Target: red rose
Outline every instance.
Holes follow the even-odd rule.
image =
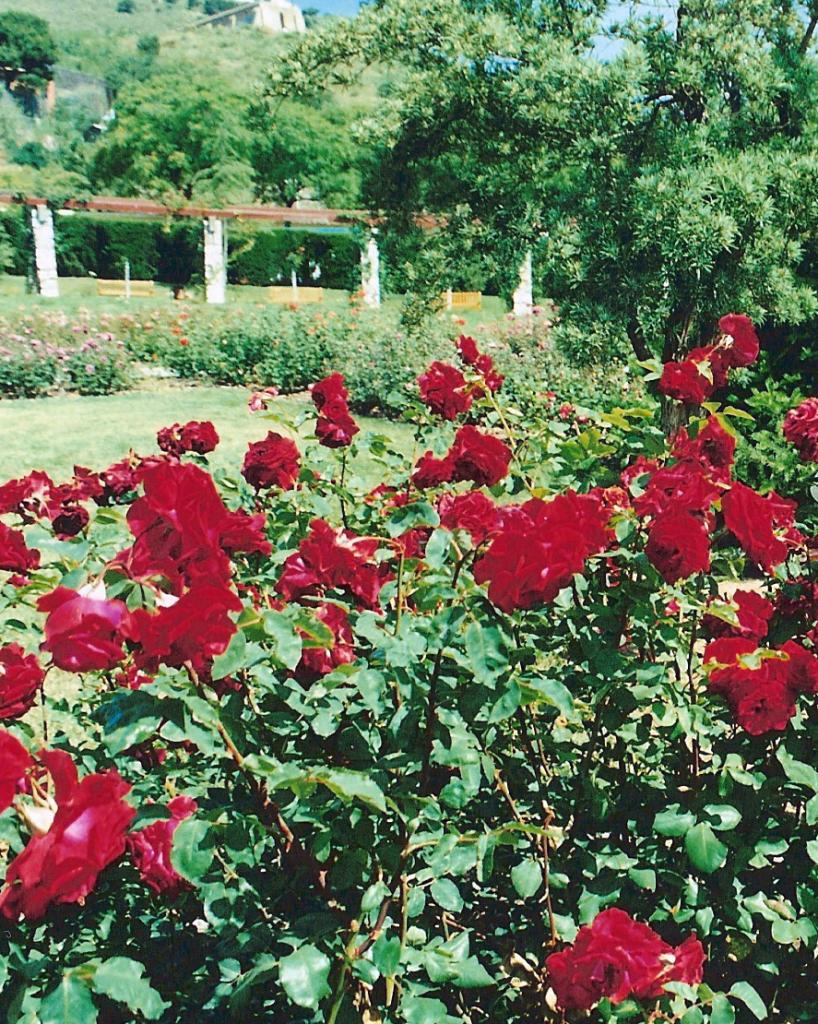
[[[469,365],[474,365],[480,354],[476,341],[473,337],[465,335],[460,335],[456,341],[456,345],[461,358],[464,364]]]
[[[494,503],[486,495],[479,491],[473,491],[466,494],[455,496],[448,494],[442,495],[438,503],[441,525],[450,530],[462,529],[468,532],[475,547],[483,542],[494,530],[498,524],[498,510]]]
[[[787,441],[794,445],[803,461],[818,462],[818,398],[813,397],[807,399],[795,408],[788,411],[783,424],[783,434]]]
[[[285,490],[292,489],[298,477],[300,469],[300,456],[297,446],[292,439],[270,431],[265,439],[251,443],[245,456],[241,472],[249,484],[257,490],[264,489],[275,486]]]
[[[127,846],[132,859],[143,881],[157,894],[163,894],[173,900],[183,891],[190,888],[190,884],[177,873],[171,862],[171,854],[173,835],[180,822],[193,815],[198,808],[196,801],[189,797],[181,795],[171,799],[167,806],[171,814],[170,818],[155,821],[139,831],[131,833],[126,838]]]
[[[87,527],[90,517],[86,509],[79,505],[68,503],[64,503],[49,509],[49,514],[55,534],[60,540],[68,539],[77,535]]]
[[[0,719],[5,720],[20,718],[32,707],[41,688],[45,677],[44,673],[35,656],[26,654],[21,646],[13,643],[0,647]]]
[[[311,396],[314,404],[320,412],[326,403],[338,399],[346,402],[349,396],[345,385],[344,376],[338,372],[334,372],[310,388]]]
[[[742,367],[750,365],[758,358],[760,347],[758,336],[750,318],[743,314],[727,314],[719,319],[719,328],[728,338],[719,346],[726,364],[732,367]]]
[[[104,487],[101,497],[102,503],[121,500],[127,494],[137,489],[137,477],[136,468],[128,457],[110,466],[100,474]]]
[[[124,631],[127,638],[140,648],[136,655],[138,665],[149,672],[155,672],[160,664],[180,668],[190,661],[198,671],[207,669],[212,658],[224,652],[237,628],[229,613],[242,611],[242,603],[233,592],[223,587],[199,583],[177,599],[170,598],[154,615],[140,608],[133,612]]]
[[[324,520],[314,520],[310,525],[310,533],[301,542],[298,550],[287,558],[277,585],[278,592],[288,601],[299,601],[305,596],[318,594],[326,590],[344,590],[366,608],[377,608],[380,590],[390,577],[384,566],[376,563],[373,558],[381,542],[376,538],[360,537],[346,531],[337,532]]]
[[[467,411],[471,407],[473,398],[463,374],[454,366],[435,360],[425,372],[418,377],[421,398],[431,411],[448,420],[453,420],[460,414]]]
[[[28,752],[16,738],[6,730],[0,730],[0,812],[6,810],[11,804],[18,789],[18,785],[26,773],[32,766],[32,760]]]
[[[672,584],[697,572],[707,572],[710,567],[710,548],[708,531],[702,519],[688,512],[666,512],[657,517],[651,525],[645,551],[648,558],[666,582]]]
[[[0,514],[15,512],[21,515],[25,521],[32,521],[46,514],[48,500],[55,485],[48,475],[41,471],[34,471],[25,477],[9,481],[0,487]]]
[[[721,500],[726,527],[732,532],[747,555],[760,566],[769,572],[786,559],[789,548],[802,542],[803,538],[794,526],[795,503],[782,499],[773,491],[765,498],[746,485],[736,482]]]
[[[198,580],[213,584],[217,581],[230,582],[231,571],[228,555],[240,552],[269,554],[271,548],[263,533],[265,518],[263,514],[249,516],[242,511],[232,512],[226,508],[215,488],[212,478],[200,467],[190,464],[163,462],[149,465],[140,470],[145,494],[132,504],[127,515],[128,524],[136,539],[131,548],[117,555],[117,564],[135,579],[165,578],[177,594]]]
[[[752,735],[763,735],[772,731],[783,731],[796,711],[795,703],[799,693],[814,693],[818,688],[818,658],[791,640],[776,650],[758,649],[755,639],[723,638],[708,643],[704,657],[705,668],[709,676],[709,689],[726,699],[740,726]]]
[[[304,647],[300,661],[294,672],[295,678],[304,683],[310,683],[331,672],[340,665],[349,664],[355,660],[354,640],[347,613],[336,604],[323,604],[314,610],[315,617],[328,628],[332,634],[331,647]]]
[[[686,429],[682,428],[675,437],[672,444],[672,455],[681,462],[697,463],[705,470],[710,478],[719,482],[729,482],[730,473],[734,460],[736,445],[736,439],[724,429],[717,417],[711,416],[692,440]]]
[[[660,468],[660,463],[655,459],[649,459],[644,456],[639,455],[634,463],[624,469],[620,475],[620,479],[623,487],[630,491],[632,485],[643,477],[647,476],[649,477]]]
[[[40,555],[38,551],[27,547],[24,535],[20,532],[0,522],[0,569],[15,573],[26,574],[31,570],[38,567],[40,560]]]
[[[480,354],[474,363],[474,367],[481,375],[486,386],[492,393],[496,393],[501,388],[505,378],[495,370],[492,358],[485,354]]]
[[[696,985],[702,980],[704,951],[696,935],[691,935],[683,944],[675,949],[667,944],[649,926],[634,920],[625,912],[615,907],[599,913],[591,925],[580,929],[572,946],[549,956],[546,963],[550,982],[556,994],[559,1006],[564,1010],[588,1011],[605,997],[615,1006],[631,996],[641,1000],[655,1000],[664,993],[664,987],[669,981]]]
[[[519,507],[502,508],[500,527],[493,536],[488,551],[475,563],[474,576],[477,583],[489,583],[488,594],[492,603],[506,612],[550,602],[570,583],[574,574],[581,572],[588,557],[602,551],[610,541],[611,534],[607,527],[609,515],[598,498],[592,495],[578,495],[570,491],[547,502],[534,499]]]
[[[700,405],[727,382],[727,370],[716,345],[692,350],[684,360],[665,363],[658,387],[659,391],[667,396],[692,405]]]
[[[471,481],[476,486],[493,486],[506,476],[512,456],[511,450],[505,443],[491,435],[482,433],[475,426],[467,425],[458,430],[452,447],[449,453],[453,468],[452,481]]]
[[[6,875],[6,885],[0,896],[0,914],[14,922],[22,916],[33,921],[41,919],[50,905],[79,902],[93,890],[101,870],[124,853],[126,831],[136,811],[123,800],[130,788],[115,771],[89,775],[79,782],[76,768],[68,755],[60,751],[43,751],[39,757],[53,777],[57,811],[46,834],[33,836],[24,850],[10,863]]]
[[[332,448],[347,447],[360,429],[351,416],[347,403],[348,393],[344,385],[344,377],[339,373],[335,373],[312,387],[312,399],[319,412],[316,425],[316,435],[322,445]]]
[[[767,634],[769,621],[774,611],[774,605],[761,595],[753,591],[737,590],[731,600],[736,606],[738,625],[734,626],[723,619],[706,613],[702,621],[706,633],[712,637],[739,637],[761,641]]]
[[[634,499],[633,504],[639,515],[656,517],[666,512],[684,512],[706,513],[710,508],[721,492],[704,474],[700,465],[689,461],[683,461],[671,466],[662,467],[653,472],[642,494]]]
[[[449,455],[441,459],[435,457],[431,451],[427,451],[417,462],[411,478],[414,485],[420,489],[425,489],[438,486],[443,483],[451,482],[454,470],[453,461]]]
[[[127,609],[122,601],[104,599],[104,588],[94,588],[86,594],[60,586],[37,602],[38,609],[49,613],[44,628],[45,638],[43,648],[51,653],[54,665],[67,671],[82,672],[112,668],[122,660],[123,654],[120,631],[127,618]]]
[[[219,443],[219,436],[212,422],[208,421],[189,421],[183,425],[177,424],[160,429],[157,434],[157,443],[160,449],[171,455],[178,457],[187,452],[193,452],[204,455],[214,450]]]

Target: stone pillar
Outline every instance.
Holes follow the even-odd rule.
[[[361,273],[363,300],[365,305],[372,308],[379,308],[381,301],[379,267],[379,252],[374,232],[368,236],[366,248],[361,250]]]
[[[530,249],[526,254],[519,273],[519,284],[513,295],[513,314],[518,317],[529,316],[533,313],[533,278],[532,255]]]
[[[40,205],[32,208],[31,217],[35,251],[35,262],[40,295],[49,298],[59,298],[59,288],[55,246],[53,213],[47,205]]]
[[[226,224],[221,218],[209,217],[204,220],[204,261],[206,300],[208,304],[225,304],[226,300],[227,274],[227,237]]]

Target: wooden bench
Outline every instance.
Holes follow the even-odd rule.
[[[291,304],[296,305],[320,303],[324,301],[324,289],[317,287],[299,287],[295,289],[291,286],[269,286],[268,291],[269,301],[280,304]]]
[[[155,285],[153,281],[139,280],[132,280],[128,283],[124,280],[113,280],[97,279],[97,292],[99,296],[146,298],[154,297],[155,291]]]
[[[447,291],[442,294],[442,298],[447,310],[481,310],[482,306],[482,293],[471,291]]]

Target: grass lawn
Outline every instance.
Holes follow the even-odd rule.
[[[26,294],[24,277],[0,274],[0,316],[15,318],[28,315],[35,311],[56,310],[72,315],[82,310],[97,314],[120,314],[135,311],[148,311],[161,308],[171,309],[179,307],[179,303],[174,302],[170,288],[157,284],[154,297],[125,299],[98,296],[96,281],[91,278],[60,278],[60,299],[45,299],[38,295]],[[207,307],[201,289],[189,289],[190,297],[182,305],[204,311],[235,306],[271,306],[266,288],[253,286],[232,286],[228,286],[228,302],[226,307]],[[466,330],[476,330],[478,326],[495,323],[505,317],[507,310],[505,301],[495,296],[484,296],[481,310],[458,311],[456,317],[464,319]],[[325,303],[308,309],[346,308],[350,299],[346,291],[325,289]],[[403,300],[402,296],[387,296],[384,301],[385,309],[399,309]],[[440,317],[452,317],[452,312],[440,312]]]
[[[251,414],[246,407],[249,390],[231,387],[193,386],[152,382],[137,390],[111,396],[87,397],[64,395],[46,398],[0,401],[0,481],[41,468],[60,481],[71,477],[75,463],[99,471],[126,454],[130,447],[142,455],[156,452],[155,432],[163,426],[192,419],[212,420],[222,440],[210,464],[237,472],[249,441],[261,439],[269,429],[277,429],[277,424],[260,413]],[[359,418],[362,429],[389,436],[399,449],[411,451],[413,432],[411,426],[378,419]],[[313,407],[305,397],[280,398],[271,404],[269,412],[286,423]],[[357,466],[362,475],[377,483],[377,472],[362,459]],[[312,435],[313,421],[309,419],[300,430],[306,444]]]

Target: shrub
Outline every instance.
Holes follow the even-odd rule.
[[[59,366],[57,359],[52,355],[14,352],[7,354],[0,354],[0,393],[13,398],[30,398],[42,396],[53,388],[58,378]]]
[[[83,395],[100,395],[111,394],[126,388],[129,382],[127,368],[122,358],[118,353],[97,349],[82,349],[72,353],[65,362],[65,371],[68,389]]]
[[[414,398],[418,461],[365,433],[346,429],[340,450],[271,432],[265,419],[240,473],[213,482],[200,455],[132,459],[58,487],[41,476],[4,485],[0,556],[8,640],[0,648],[0,827],[8,853],[0,904],[7,937],[0,1008],[7,1020],[147,1020],[181,1024],[195,1005],[200,1020],[335,1022],[371,1018],[403,1024],[467,1020],[720,1023],[811,1019],[818,908],[814,839],[818,777],[811,763],[816,740],[815,586],[808,574],[816,504],[797,509],[756,492],[734,476],[732,432],[741,421],[720,398],[668,446],[640,409],[553,418],[513,412],[483,354],[462,342],[458,364],[426,373],[421,394],[428,405],[453,411],[453,422],[435,421]],[[335,376],[314,395],[329,440],[349,417],[344,379]],[[801,450],[818,452],[818,403],[798,420]],[[380,469],[375,490],[358,475],[362,459]]]

